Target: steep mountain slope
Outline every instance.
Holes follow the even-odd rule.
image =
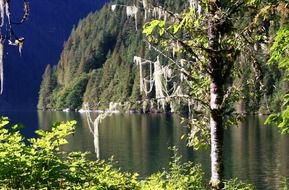
[[[87,18],[81,21],[76,29],[73,30],[71,35],[66,43],[59,62],[55,70],[57,83],[54,91],[51,95],[51,102],[41,103],[42,97],[40,93],[40,105],[48,105],[48,109],[51,106],[55,108],[78,108],[82,105],[82,101],[97,102],[101,100],[104,104],[114,100],[120,101],[126,97],[130,97],[133,92],[133,87],[136,71],[136,67],[132,64],[133,56],[139,52],[139,47],[142,47],[141,35],[141,31],[135,31],[134,26],[134,22],[126,17],[124,13],[119,14],[111,12],[110,7],[106,6],[100,12],[88,15]],[[42,106],[38,108],[43,108]]]
[[[55,74],[56,79],[51,79],[57,81],[53,91],[47,100],[44,95],[40,93],[38,108],[42,109],[49,108],[54,108],[58,109],[69,108],[73,109],[81,107],[83,102],[89,102],[91,107],[96,108],[108,106],[110,102],[119,102],[130,101],[135,102],[142,99],[139,88],[139,71],[133,61],[135,55],[156,59],[156,52],[145,48],[145,45],[142,40],[142,32],[141,28],[144,20],[141,16],[138,19],[138,30],[135,29],[135,19],[127,17],[125,8],[119,7],[117,11],[112,12],[110,6],[106,6],[101,11],[89,15],[79,23],[78,27],[72,31],[70,38],[67,40],[58,65],[53,69]],[[47,75],[44,75],[41,91],[45,92],[49,91],[47,86],[44,81],[47,81]],[[134,1],[118,1],[119,4],[132,4]],[[179,6],[180,2],[168,1],[166,3]]]
[[[108,4],[99,12],[90,14],[78,24],[78,25],[72,32],[64,47],[60,60],[57,66],[52,68],[48,66],[44,75],[41,87],[38,105],[38,109],[65,109],[63,108],[77,109],[81,108],[84,102],[88,102],[91,108],[101,108],[108,107],[110,102],[122,102],[129,101],[136,104],[132,108],[140,107],[137,101],[149,98],[140,92],[139,70],[133,60],[135,55],[152,60],[156,60],[157,54],[154,50],[145,47],[141,29],[143,17],[138,16],[138,30],[135,29],[135,21],[133,17],[127,18],[125,8],[119,7],[114,13]],[[244,107],[239,111],[246,111],[255,112],[261,109],[264,113],[273,107],[270,102],[275,102],[274,105],[279,105],[279,94],[271,88],[278,88],[280,73],[274,68],[270,68],[265,65],[266,57],[262,57],[266,54],[261,52],[260,58],[256,58],[260,63],[262,73],[256,73],[256,65],[250,63],[246,63],[246,57],[240,57],[238,67],[243,71],[242,76],[237,83],[241,84],[242,88],[241,96]],[[165,1],[166,6],[180,7],[184,6],[184,1]],[[118,1],[119,4],[124,4],[129,5],[134,3],[131,1]]]
[[[89,12],[94,11],[102,7],[106,0],[87,0],[83,1],[73,0],[29,0],[31,9],[28,22],[20,26],[15,27],[16,33],[20,36],[25,36],[25,42],[22,56],[18,55],[18,50],[12,47],[6,47],[6,54],[4,60],[4,94],[0,96],[0,109],[2,110],[23,108],[26,109],[35,109],[38,95],[39,87],[41,80],[41,76],[47,64],[57,64],[64,42],[68,37],[74,25],[78,24],[79,19],[87,15]],[[22,2],[14,1],[12,2],[13,16],[17,17],[22,11]]]

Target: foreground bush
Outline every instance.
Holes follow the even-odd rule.
[[[253,185],[244,183],[240,181],[239,181],[236,179],[232,179],[228,181],[225,181],[224,184],[224,189],[227,190],[253,190],[255,189]]]
[[[7,118],[0,118],[0,187],[16,189],[39,189],[43,188],[54,189],[110,189],[134,189],[138,187],[138,183],[136,179],[136,175],[127,173],[123,173],[102,161],[90,161],[85,158],[86,154],[77,152],[66,154],[60,150],[60,146],[68,143],[65,137],[73,133],[75,122],[60,123],[54,126],[50,132],[40,130],[36,132],[39,136],[39,138],[28,139],[28,143],[25,143],[22,135],[20,134],[18,124],[8,128],[9,122]]]
[[[195,190],[206,189],[208,188],[204,185],[205,183],[204,178],[204,174],[202,170],[200,165],[194,165],[190,162],[185,163],[181,163],[180,159],[182,158],[177,155],[177,150],[173,149],[174,153],[173,160],[170,164],[169,170],[167,171],[159,172],[153,175],[145,180],[141,182],[141,189],[144,190],[176,190],[174,189],[183,190]]]
[[[0,189],[79,189],[112,190],[116,189],[125,190],[141,189],[146,190],[201,190],[208,189],[204,180],[204,175],[201,169],[200,165],[194,165],[190,162],[182,164],[179,157],[175,153],[173,160],[170,164],[170,170],[157,173],[141,181],[137,180],[137,174],[125,173],[113,168],[111,164],[105,163],[102,161],[93,161],[86,159],[86,153],[75,152],[69,153],[63,153],[59,148],[69,142],[64,138],[73,133],[75,122],[58,123],[49,131],[37,130],[38,138],[32,138],[27,140],[20,134],[19,130],[20,126],[18,125],[9,126],[8,118],[1,117],[0,120]],[[234,180],[225,183],[225,189],[231,190],[237,189],[252,190],[252,187]]]

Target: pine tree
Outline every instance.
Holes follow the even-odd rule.
[[[42,77],[42,80],[39,93],[39,98],[37,108],[40,109],[50,109],[52,108],[51,101],[51,95],[56,85],[56,80],[55,76],[53,72],[53,69],[49,63],[46,68],[44,73]]]

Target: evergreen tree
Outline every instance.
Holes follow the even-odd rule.
[[[256,51],[251,46],[257,43],[264,43],[264,38],[267,38],[267,30],[264,26],[264,22],[267,22],[274,9],[276,1],[230,1],[217,0],[197,1],[190,1],[190,7],[189,5],[180,13],[173,12],[151,2],[154,6],[159,8],[166,13],[169,17],[164,16],[164,19],[153,20],[145,25],[144,32],[151,44],[163,44],[163,52],[168,52],[175,51],[175,43],[179,46],[177,49],[178,53],[185,57],[192,68],[186,72],[191,74],[191,81],[197,85],[193,90],[192,97],[195,101],[205,100],[203,103],[207,104],[209,116],[208,120],[209,124],[211,144],[211,185],[212,189],[221,189],[223,186],[223,131],[225,127],[226,117],[227,113],[230,112],[232,99],[237,100],[231,96],[233,87],[232,82],[236,76],[234,70],[237,59],[240,54],[253,56],[252,64],[254,68],[259,66],[255,58],[256,54],[249,54]],[[200,86],[195,82],[204,77],[208,81],[207,92],[207,96],[201,93],[194,93],[194,91],[201,91],[204,86]],[[244,16],[246,16],[246,23],[243,22]],[[261,97],[257,97],[257,103]],[[251,15],[246,14],[249,10]]]
[[[51,101],[51,95],[56,85],[56,79],[54,73],[53,74],[53,69],[49,63],[46,68],[44,73],[42,77],[42,80],[39,93],[39,98],[37,108],[40,109],[50,109],[52,108]]]
[[[60,109],[68,107],[73,108],[79,108],[84,101],[92,103],[95,109],[101,104],[106,107],[111,100],[119,102],[129,100],[136,102],[153,96],[140,94],[140,87],[139,70],[133,62],[133,57],[137,55],[149,59],[154,59],[159,52],[154,52],[154,48],[160,51],[165,57],[160,59],[169,64],[173,69],[178,70],[180,58],[186,60],[184,67],[187,71],[182,73],[190,80],[187,87],[182,87],[190,92],[190,98],[202,105],[202,109],[196,114],[202,120],[198,120],[197,124],[202,124],[202,131],[207,134],[206,138],[211,134],[211,145],[212,171],[211,184],[214,189],[221,189],[223,179],[223,131],[233,107],[239,96],[246,96],[244,100],[251,111],[258,111],[260,103],[266,105],[275,92],[271,89],[279,82],[275,79],[280,73],[268,73],[275,69],[262,65],[266,60],[267,53],[265,50],[274,34],[270,34],[270,27],[273,31],[279,28],[271,20],[279,22],[279,18],[272,15],[276,9],[283,1],[265,0],[267,1],[247,0],[228,1],[220,0],[209,0],[155,1],[145,0],[141,2],[119,0],[114,2],[121,6],[117,7],[117,11],[111,12],[111,5],[105,6],[100,12],[91,14],[78,25],[72,32],[70,37],[66,43],[59,63],[55,72],[57,79],[57,84],[51,95],[53,107]],[[140,28],[143,23],[145,13],[160,14],[160,19],[154,19],[145,25],[144,32],[152,48],[145,48]],[[127,16],[126,5],[133,9],[133,5],[138,7],[138,14]],[[269,86],[264,93],[261,88]],[[240,82],[243,89],[236,86]],[[197,139],[197,144],[204,141]],[[207,131],[207,126],[210,126],[210,132]],[[154,15],[148,15],[146,19],[150,18]],[[150,3],[145,7],[144,2]],[[82,78],[84,72],[86,77]]]

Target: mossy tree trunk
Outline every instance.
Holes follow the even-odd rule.
[[[221,2],[218,0],[209,0],[208,30],[209,49],[211,50],[208,56],[208,62],[210,78],[210,120],[211,142],[211,178],[210,182],[212,189],[218,190],[222,188],[223,174],[223,128],[224,128],[223,124],[224,110],[222,105],[224,98],[224,89],[226,80],[224,80],[224,76],[223,74],[226,61],[222,55],[220,55],[221,46],[219,41],[222,35],[218,21],[216,18],[216,14],[218,10],[221,10]]]

